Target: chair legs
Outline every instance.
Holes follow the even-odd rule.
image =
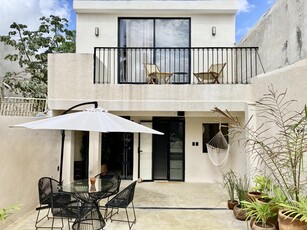
[[[38,211],[36,219],[35,228],[36,230],[39,229],[45,229],[43,228],[50,229],[63,229],[64,227],[64,223],[63,218],[55,217],[54,218],[51,214],[49,217],[50,212],[50,208],[48,206],[48,209],[47,214],[40,218],[40,214],[41,210],[47,209],[47,207],[38,207],[37,209]],[[38,226],[40,222],[44,220],[45,219],[47,220],[52,219],[51,225],[47,226],[43,224],[40,226]],[[61,226],[54,226],[55,219],[61,219]],[[69,220],[68,218],[68,226],[70,230]],[[47,223],[50,224],[50,222]]]
[[[132,226],[136,223],[136,217],[133,201],[131,202],[132,206],[133,216],[133,220],[130,220],[129,217],[128,212],[128,208],[129,207],[125,208],[126,216],[127,220],[115,219],[111,218],[115,215],[119,213],[119,208],[117,208],[117,210],[114,214],[113,212],[114,208],[112,206],[112,209],[110,213],[110,217],[109,217],[111,221],[112,223],[112,221],[127,222],[129,227],[129,230],[131,230]]]

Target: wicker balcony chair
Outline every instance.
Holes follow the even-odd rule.
[[[213,84],[215,83],[219,84],[219,78],[222,76],[223,70],[226,65],[226,63],[222,63],[224,64],[212,64],[208,70],[207,72],[203,72],[193,73],[194,75],[197,79],[199,84],[209,83]]]
[[[174,73],[168,72],[160,72],[160,70],[158,66],[156,64],[144,63],[144,67],[146,71],[148,80],[148,84],[168,84],[170,83],[170,79],[173,74]]]

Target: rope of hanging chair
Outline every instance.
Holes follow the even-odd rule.
[[[213,165],[217,167],[222,166],[227,160],[229,155],[229,151],[230,145],[228,144],[226,139],[221,131],[221,130],[206,144],[209,158]]]

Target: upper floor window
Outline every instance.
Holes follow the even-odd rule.
[[[120,49],[120,82],[132,82],[136,80],[139,82],[145,81],[144,76],[143,64],[146,63],[156,64],[161,72],[189,72],[189,59],[190,55],[189,51],[190,43],[190,18],[119,18],[119,47],[124,49]],[[130,48],[137,48],[135,49],[128,49]]]
[[[152,19],[141,19],[120,19],[119,28],[120,26],[120,32],[119,47],[145,47],[149,48],[154,47],[190,47],[190,19],[170,19],[166,18]]]

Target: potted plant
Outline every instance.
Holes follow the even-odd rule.
[[[239,201],[235,200],[235,190],[237,178],[236,174],[231,170],[224,174],[223,175],[223,186],[227,191],[229,198],[228,203],[227,201],[228,206],[228,210],[229,209],[233,210],[234,206],[239,203],[237,202]]]
[[[294,200],[293,202],[281,202],[279,203],[280,207],[280,209],[278,213],[278,218],[280,229],[287,229],[300,230],[307,229],[306,227],[307,219],[307,197],[299,195],[299,197],[298,201]]]
[[[253,219],[251,226],[252,230],[259,230],[264,229],[269,230],[274,230],[276,229],[274,224],[269,222],[270,219],[272,219],[277,216],[277,214],[274,210],[274,204],[273,206],[270,202],[268,203],[262,203],[255,201],[241,201],[244,205],[244,209],[246,212],[246,217],[249,219]]]
[[[292,107],[293,100],[285,100],[286,96],[286,92],[279,93],[270,86],[269,93],[264,95],[260,100],[256,102],[257,119],[263,123],[257,127],[248,124],[252,118],[248,120],[247,124],[243,124],[236,118],[231,115],[228,111],[224,112],[217,108],[214,111],[222,114],[230,120],[232,124],[230,130],[233,135],[245,133],[245,142],[246,150],[255,161],[259,163],[259,167],[264,167],[266,171],[270,173],[272,180],[273,186],[279,187],[288,201],[280,206],[287,205],[289,211],[285,213],[289,217],[293,215],[303,222],[302,223],[307,230],[307,221],[303,218],[298,218],[304,216],[300,207],[301,205],[303,192],[306,188],[306,182],[304,185],[302,176],[303,164],[303,156],[307,149],[306,145],[307,135],[307,106],[301,111],[290,110]],[[280,225],[280,230],[290,229]]]
[[[233,211],[235,217],[240,220],[245,220],[247,219],[246,215],[246,211],[244,209],[244,205],[245,205],[243,201],[246,201],[247,199],[247,194],[249,186],[249,184],[248,180],[246,176],[242,177],[238,177],[236,181],[235,188],[238,200],[239,200],[239,202],[238,204],[234,206]]]
[[[271,181],[269,177],[265,175],[256,175],[253,180],[253,181],[255,184],[255,186],[251,187],[250,191],[248,193],[248,197],[251,201],[255,200],[259,198],[265,194],[266,194],[270,191],[271,185]]]

